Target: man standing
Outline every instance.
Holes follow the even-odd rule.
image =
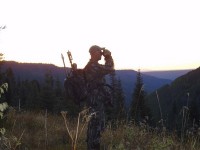
[[[106,105],[111,104],[111,100],[112,98],[110,93],[111,91],[110,87],[106,84],[105,75],[112,73],[114,70],[114,63],[110,51],[104,48],[102,48],[96,45],[90,47],[89,52],[91,56],[91,58],[86,66],[85,65],[84,71],[87,83],[87,90],[88,94],[87,99],[87,106],[91,108],[90,111],[91,117],[90,121],[88,125],[87,136],[87,142],[88,150],[100,150],[100,137],[101,131],[103,131],[105,123],[105,119],[104,108]],[[104,55],[105,64],[99,64],[98,61],[101,60],[102,55],[103,57]]]
[[[69,96],[74,100],[76,104],[80,104],[82,102],[86,102],[87,107],[89,108],[89,112],[90,120],[88,124],[87,135],[87,144],[88,150],[100,150],[100,142],[101,132],[103,131],[105,124],[105,120],[104,107],[112,104],[112,98],[110,85],[106,84],[105,75],[109,74],[113,72],[114,72],[114,63],[110,51],[104,48],[100,47],[96,45],[94,45],[90,47],[89,52],[91,56],[91,57],[84,69],[77,69],[77,67],[73,67],[73,63],[72,66],[72,72],[69,77],[67,77],[64,83],[65,88],[68,95]],[[105,62],[105,64],[99,64],[98,61],[102,59],[101,58],[103,55]]]

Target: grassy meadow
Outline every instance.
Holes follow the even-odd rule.
[[[23,111],[19,112],[12,108],[8,112],[6,115],[6,120],[4,120],[4,126],[6,130],[3,142],[5,150],[69,150],[73,149],[72,146],[72,141],[76,141],[75,145],[77,150],[87,150],[86,139],[87,121],[82,121],[81,117],[78,123],[78,116],[74,119],[69,118],[71,117],[65,112],[66,121],[61,114],[54,115],[44,111],[34,112]],[[107,150],[164,150],[195,150],[200,149],[199,135],[188,134],[190,135],[184,137],[184,141],[180,140],[176,133],[170,133],[163,129],[154,129],[150,128],[147,124],[143,123],[137,126],[132,123],[117,122],[113,128],[109,122],[106,128],[102,135],[101,148]],[[78,128],[76,126],[79,122]],[[78,129],[78,133],[76,137],[77,130]]]

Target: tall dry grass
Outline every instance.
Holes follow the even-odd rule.
[[[15,135],[14,136],[18,137],[24,131],[22,138],[21,149],[25,149],[23,148],[34,150],[43,150],[47,149],[50,150],[54,150],[58,149],[59,150],[70,149],[71,145],[71,140],[69,136],[66,131],[65,125],[63,119],[61,115],[45,114],[45,110],[44,112],[17,112],[13,109],[8,113],[7,118],[6,125],[7,131],[6,133],[7,137],[11,136]],[[85,137],[85,132],[87,131],[82,131],[84,134],[80,135],[79,136],[79,141],[78,148],[84,148],[86,145],[85,141],[84,143]],[[70,126],[70,130],[73,131],[76,124],[75,120],[73,119],[68,118],[68,119]]]
[[[7,115],[7,120],[5,125],[6,129],[6,137],[10,138],[15,137],[21,138],[20,142],[20,146],[18,146],[18,150],[46,150],[44,149],[53,150],[70,150],[73,148],[71,146],[72,142],[70,137],[66,130],[66,125],[64,122],[62,115],[59,114],[55,115],[47,113],[45,116],[45,111],[35,112],[17,112],[12,108]],[[142,124],[142,123],[138,126],[131,124],[122,123],[118,122],[120,123],[113,129],[111,124],[108,123],[106,128],[102,134],[101,143],[101,150],[133,150],[137,149],[160,150],[195,150],[199,149],[200,145],[200,140],[198,136],[194,135],[187,136],[185,142],[182,142],[180,138],[174,133],[170,133],[166,131],[153,129],[146,124]],[[76,150],[86,150],[86,133],[87,127],[83,128],[79,128],[79,134],[74,138],[78,138],[76,145]],[[73,119],[68,116],[67,121],[68,127],[71,134],[76,135],[77,127],[77,118]],[[80,127],[84,126],[80,120],[79,125]],[[45,123],[45,118],[46,120],[46,126]]]

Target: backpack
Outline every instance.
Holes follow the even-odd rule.
[[[87,88],[87,82],[86,82],[84,70],[80,69],[75,69],[77,70],[73,70],[70,75],[69,75],[65,78],[64,85],[65,90],[67,97],[71,98],[76,104],[80,104],[80,102],[84,101],[86,98],[88,93]]]
[[[67,97],[71,99],[78,105],[82,102],[86,100],[90,94],[94,89],[97,89],[101,91],[99,94],[103,94],[104,99],[104,103],[109,105],[112,106],[112,94],[111,92],[113,91],[112,87],[108,84],[99,84],[97,87],[91,86],[91,83],[94,81],[88,81],[86,77],[86,73],[85,73],[84,69],[78,69],[74,70],[65,78],[64,85]]]

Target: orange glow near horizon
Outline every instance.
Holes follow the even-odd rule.
[[[11,6],[9,1],[2,1],[0,7],[0,16],[1,22],[0,26],[6,26],[5,30],[0,30],[0,52],[4,54],[5,60],[12,60],[20,62],[41,63],[53,64],[62,68],[61,52],[65,57],[66,67],[70,66],[66,53],[69,49],[72,53],[73,61],[78,64],[78,68],[83,68],[87,63],[90,58],[88,50],[90,46],[97,45],[105,47],[111,51],[115,64],[115,69],[152,70],[168,70],[193,69],[199,67],[200,63],[199,59],[200,41],[200,19],[196,19],[200,17],[200,1],[183,1],[179,0],[175,1],[171,0],[165,1],[156,0],[148,1],[118,1],[112,0],[92,1],[88,0],[82,1],[77,5],[77,1],[50,1],[46,0],[40,1],[25,1],[21,0],[13,2]],[[99,8],[104,11],[95,11]]]

